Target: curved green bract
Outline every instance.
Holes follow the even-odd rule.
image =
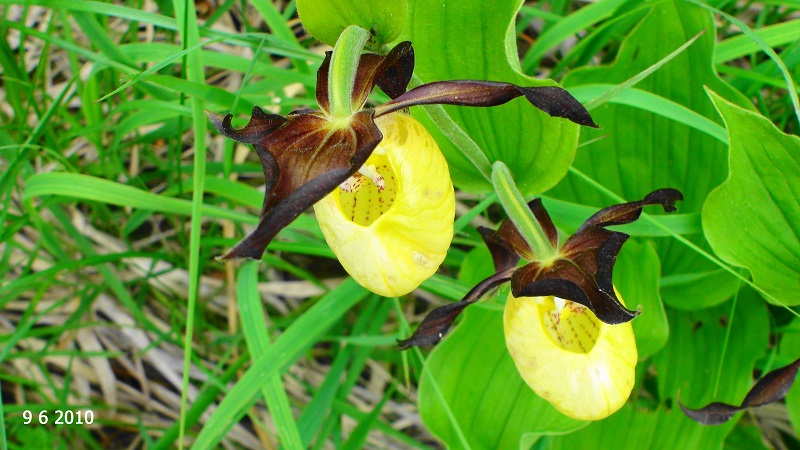
[[[693,126],[677,122],[659,114],[624,104],[606,103],[590,112],[601,130],[584,130],[584,141],[602,138],[580,149],[574,161],[574,168],[625,199],[636,199],[656,188],[671,187],[684,193],[686,200],[678,205],[679,214],[695,214],[700,212],[703,202],[710,191],[724,181],[727,171],[726,145],[699,128],[721,122],[703,89],[705,85],[744,106],[748,100],[719,78],[712,66],[715,43],[715,28],[712,15],[701,8],[683,1],[668,0],[654,3],[646,17],[630,32],[620,48],[616,61],[612,65],[577,69],[564,78],[564,86],[569,88],[593,85],[621,83],[645,70],[704,30],[703,35],[683,52],[635,86],[638,90],[651,93],[689,110],[706,119]],[[737,280],[696,251],[671,238],[655,240],[663,276],[671,282],[662,285],[661,294],[666,305],[680,309],[693,309],[711,306],[727,300],[737,289]],[[548,194],[558,199],[601,207],[609,204],[609,198],[571,173]],[[701,233],[685,237],[701,248],[709,249]]]
[[[458,79],[490,80],[508,82],[524,86],[539,86],[554,85],[554,81],[534,79],[522,74],[519,67],[513,22],[523,0],[501,0],[494,2],[478,0],[463,0],[448,2],[436,0],[410,0],[409,19],[405,37],[413,42],[416,56],[416,73],[423,82]],[[518,99],[501,106],[489,108],[443,107],[455,123],[471,137],[491,162],[502,161],[508,165],[522,193],[527,197],[544,191],[556,184],[565,174],[575,154],[579,127],[565,119],[552,118],[534,108],[524,100]],[[463,154],[438,129],[422,109],[413,108],[412,114],[430,130],[448,160],[454,183],[460,189],[471,192],[491,192],[492,186]]]
[[[800,304],[800,234],[800,138],[782,133],[766,118],[733,105],[713,92],[709,93],[727,126],[730,144],[730,174],[727,180],[709,195],[703,208],[702,220],[705,234],[715,253],[728,263],[749,269],[756,285],[772,296],[768,301],[789,305]]]
[[[361,0],[357,1],[341,0],[297,0],[298,13],[305,28],[314,37],[324,43],[333,46],[344,29],[351,25],[356,25],[372,32],[373,36],[371,46],[376,48],[396,40],[401,33],[406,22],[407,14],[407,4],[405,0]]]

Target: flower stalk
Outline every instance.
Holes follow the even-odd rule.
[[[354,84],[362,51],[370,36],[368,31],[355,25],[350,25],[342,32],[336,43],[331,57],[330,68],[330,74],[328,80],[328,88],[331,118],[335,121],[342,120],[347,120],[354,114],[352,99]]]
[[[547,235],[539,222],[535,218],[532,211],[528,206],[515,184],[507,165],[501,161],[496,161],[492,166],[492,182],[501,204],[512,222],[518,229],[540,263],[545,264],[557,257],[557,250],[551,246]]]

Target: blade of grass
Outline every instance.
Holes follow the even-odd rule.
[[[493,192],[486,196],[486,198],[482,200],[465,214],[458,218],[454,223],[454,232],[457,233],[464,229],[469,223],[473,219],[483,212],[494,203],[497,201],[497,194]]]
[[[229,382],[234,379],[237,374],[245,365],[249,359],[249,355],[242,355],[235,361],[216,379],[208,379],[204,385],[199,389],[199,393],[186,414],[186,425],[191,426],[197,423],[207,408],[216,401],[217,397],[224,392],[224,386]],[[150,449],[155,450],[166,450],[174,447],[179,434],[180,425],[180,421],[175,421]]]
[[[382,399],[367,416],[362,419],[351,433],[347,440],[341,448],[343,450],[359,450],[365,447],[366,441],[370,431],[372,430],[374,423],[379,421],[378,419],[385,404],[394,392],[394,388],[389,388],[384,394]]]
[[[204,113],[205,107],[204,97],[194,95],[191,99],[194,133],[194,166],[193,175],[195,183],[192,198],[189,250],[189,284],[186,329],[184,340],[184,362],[182,378],[183,389],[181,393],[180,424],[178,443],[179,448],[183,448],[188,396],[187,398],[193,347],[194,321],[199,289],[200,267],[199,268],[203,199],[203,192],[205,175],[207,120]],[[180,29],[184,49],[198,47],[184,56],[183,64],[186,78],[192,84],[205,85],[204,70],[199,49],[199,30],[194,2],[187,0],[174,0],[173,5],[175,9],[177,22],[182,25]]]
[[[258,288],[258,269],[260,262],[256,261],[246,262],[240,269],[237,285],[237,294],[243,333],[252,359],[267,351],[270,345],[269,334]],[[281,443],[285,449],[304,449],[281,376],[279,372],[269,378],[267,382],[262,388],[262,393],[275,424]]]
[[[80,11],[109,16],[131,21],[147,23],[166,30],[179,31],[179,22],[175,19],[162,15],[124,6],[96,1],[52,0],[0,0],[0,5],[12,5],[41,6],[53,9],[63,9],[69,11]],[[292,44],[276,36],[271,36],[269,49],[270,53],[281,56],[305,59],[311,61],[322,61],[323,56]],[[249,33],[229,34],[204,27],[199,27],[200,35],[209,38],[215,38],[223,36],[231,43],[242,45],[254,45],[263,37],[263,33]],[[20,26],[27,33],[36,30]],[[255,44],[251,41],[255,39]]]
[[[464,449],[470,450],[471,448],[464,432],[442,392],[437,381],[430,372],[428,365],[421,351],[418,347],[413,347],[413,353],[421,366],[420,378],[427,376],[430,378],[431,384],[444,410],[451,425],[455,431],[460,443]],[[411,329],[403,313],[398,313],[397,317],[400,325],[401,332],[407,336],[411,336]],[[397,307],[399,310],[399,301]],[[408,380],[408,373],[406,376]]]
[[[624,91],[615,93],[612,97],[605,98],[604,102],[628,105],[660,115],[703,132],[717,139],[727,145],[728,141],[727,132],[724,127],[678,103],[650,92],[630,87]],[[595,98],[607,97],[608,93],[614,89],[615,85],[599,84],[592,84],[572,87],[568,91],[580,101],[590,103]]]
[[[593,25],[611,16],[617,8],[628,0],[606,0],[592,3],[561,19],[539,37],[525,55],[522,62],[522,71],[529,74],[534,73],[544,55],[549,51],[562,43],[568,38]]]
[[[346,399],[360,377],[372,349],[365,349],[350,345],[342,346],[322,384],[304,410],[298,422],[298,426],[301,430],[304,447],[308,449],[315,435],[317,437],[316,447],[322,446],[326,440],[327,427],[323,425],[327,415],[328,421],[339,421],[337,417],[329,414],[336,398]],[[370,300],[365,302],[357,320],[351,331],[352,336],[377,333],[385,323],[388,312],[391,305],[373,295]],[[345,381],[341,382],[342,376],[346,374]]]
[[[735,311],[738,299],[741,290],[737,288],[732,300],[730,312],[728,316],[729,318],[726,325],[726,330],[717,370],[713,393],[716,399],[720,381],[722,376],[723,365],[730,337],[732,325],[735,315]]]
[[[218,37],[181,50],[158,62],[147,69],[134,75],[127,81],[111,92],[98,99],[97,102],[103,102],[108,98],[120,92],[134,84],[145,79],[156,72],[167,66],[179,58],[183,58],[191,52],[193,52],[205,46],[224,40],[224,37]]]
[[[271,30],[272,34],[282,39],[291,45],[296,47],[301,50],[305,50],[298,42],[296,37],[293,32],[287,25],[285,20],[277,9],[274,3],[264,0],[251,0],[251,4],[261,15]],[[309,73],[310,71],[307,62],[301,59],[292,58],[292,64],[297,68],[300,73]]]
[[[705,9],[713,13],[719,14],[738,27],[764,52],[772,59],[779,68],[783,76],[786,83],[786,88],[789,93],[798,123],[800,123],[800,99],[793,79],[791,73],[779,55],[755,32],[746,24],[740,20],[718,9],[704,3],[693,0],[686,0]]]
[[[187,215],[193,215],[193,203],[183,199],[170,198],[111,181],[86,175],[69,173],[44,173],[31,176],[27,182],[23,196],[23,200],[27,200],[37,197],[48,195],[55,195],[101,202],[113,205],[124,206],[172,214]],[[258,223],[258,218],[250,215],[209,205],[200,205],[197,218],[204,217],[226,219],[248,224],[254,224]]]
[[[758,43],[747,34],[742,34],[727,39],[719,43],[716,48],[715,55],[715,63],[719,65],[762,50]],[[795,19],[789,21],[764,27],[757,30],[753,30],[753,33],[760,37],[765,44],[774,47],[789,44],[800,40],[800,19]]]
[[[226,396],[198,435],[192,448],[202,450],[215,447],[233,424],[230,418],[241,412],[269,377],[282,371],[311,346],[337,321],[346,313],[367,296],[368,292],[349,277],[345,282],[338,286],[320,299],[317,303],[296,320],[263,354],[259,356]]]
[[[616,85],[597,97],[584,104],[585,108],[590,111],[606,102],[630,88],[660,68],[673,59],[685,50],[701,36],[705,32],[703,31],[694,36],[685,43],[665,57],[641,72],[622,83]]]
[[[422,450],[430,450],[431,447],[427,446],[399,430],[394,429],[389,425],[380,421],[373,422],[375,428],[379,431],[397,440],[410,448],[414,448]],[[334,406],[336,409],[353,418],[360,421],[365,419],[368,414],[359,410],[358,408],[343,400],[336,400]]]

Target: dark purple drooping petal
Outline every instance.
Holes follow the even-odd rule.
[[[362,111],[353,116],[348,126],[336,129],[321,113],[309,113],[289,116],[286,123],[254,144],[261,159],[266,181],[266,192],[260,221],[255,230],[232,249],[223,259],[247,258],[260,259],[268,244],[281,229],[355,173],[363,165],[383,137],[374,122],[371,111]]]
[[[678,403],[685,414],[697,422],[707,425],[716,425],[726,422],[735,414],[748,408],[761,406],[781,400],[787,394],[793,383],[800,368],[800,358],[791,364],[770,372],[759,380],[748,393],[740,406],[736,406],[718,402],[713,403],[698,409],[687,408],[678,397]]]
[[[551,116],[565,118],[577,124],[598,128],[587,111],[570,93],[561,88],[553,86],[537,87],[523,87],[501,82],[462,80],[434,82],[419,86],[398,97],[386,104],[376,108],[376,117],[415,105],[442,104],[465,106],[496,106],[506,103],[515,98],[523,96],[533,105]]]
[[[403,350],[411,347],[432,345],[438,343],[449,330],[455,320],[466,307],[478,300],[487,292],[510,279],[513,269],[508,269],[485,279],[471,289],[461,301],[444,305],[433,310],[425,317],[417,329],[408,340],[398,340],[398,349]]]

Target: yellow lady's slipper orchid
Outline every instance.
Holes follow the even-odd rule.
[[[410,291],[434,272],[442,261],[451,238],[454,213],[453,189],[445,161],[434,142],[421,125],[400,111],[415,105],[443,104],[467,106],[496,106],[521,96],[541,110],[555,117],[562,117],[582,125],[596,126],[585,108],[565,90],[554,86],[525,87],[502,82],[462,80],[432,82],[407,91],[415,60],[410,42],[402,42],[384,55],[365,53],[356,58],[357,68],[350,79],[340,78],[348,57],[342,56],[336,65],[330,51],[317,72],[316,98],[319,108],[296,111],[284,117],[255,108],[247,125],[240,129],[232,128],[232,116],[207,112],[215,128],[224,135],[239,142],[252,144],[260,158],[265,179],[265,196],[258,226],[221,259],[261,258],[268,245],[280,231],[311,206],[322,201],[316,209],[326,238],[346,269],[365,286],[383,295],[400,295]],[[375,85],[393,100],[373,108],[364,107]],[[349,98],[342,92],[342,85],[348,88]]]
[[[628,235],[605,227],[630,223],[638,219],[645,205],[661,205],[668,213],[676,210],[675,203],[684,198],[678,190],[666,188],[653,191],[642,200],[611,206],[599,211],[584,222],[577,232],[560,245],[557,230],[539,198],[528,204],[542,231],[542,238],[554,249],[554,255],[542,260],[532,249],[514,223],[506,218],[496,230],[481,227],[477,228],[491,252],[496,273],[478,283],[461,301],[438,307],[429,313],[411,337],[398,343],[400,348],[434,344],[440,341],[463,309],[480,299],[488,291],[505,282],[511,281],[511,295],[505,307],[504,324],[507,347],[522,377],[531,388],[565,414],[577,419],[597,420],[608,416],[624,405],[634,385],[637,351],[630,321],[642,311],[627,309],[612,284],[612,273],[615,260]],[[519,258],[525,258],[529,263],[518,268]]]
[[[504,311],[504,324],[506,344],[520,374],[526,383],[541,397],[547,400],[563,414],[579,420],[597,420],[607,417],[622,407],[631,393],[635,379],[635,367],[638,355],[630,322],[614,325],[602,323],[586,306],[554,297],[516,297],[510,295]]]
[[[313,206],[314,211],[327,241],[343,266],[355,280],[375,293],[385,296],[398,296],[408,293],[433,274],[444,259],[452,238],[455,209],[454,191],[447,164],[434,139],[418,121],[403,113],[392,113],[375,120],[384,137],[365,164],[365,168]]]

